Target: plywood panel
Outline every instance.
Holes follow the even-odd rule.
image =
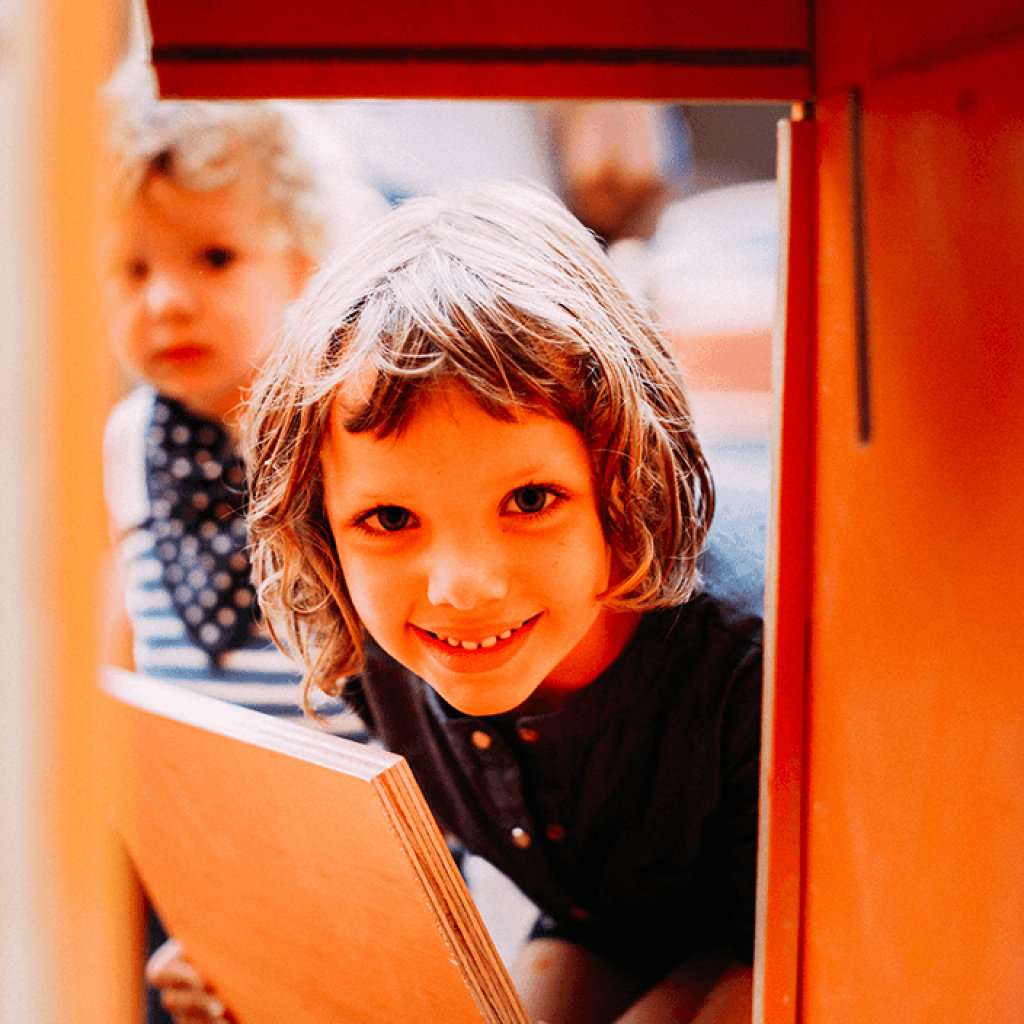
[[[1018,964],[1024,934],[1024,689],[1020,685],[1024,646],[1019,606],[1024,569],[1024,303],[1024,47],[1012,44],[892,77],[863,89],[871,438],[864,444],[858,434],[848,130],[846,97],[826,97],[819,106],[820,175],[819,422],[814,611],[809,716],[809,795],[802,1019],[810,1024],[851,1024],[887,1020],[921,1024],[1024,1020],[1024,976]]]
[[[455,1024],[526,1024],[526,1016],[405,761],[397,756],[127,673],[109,670],[106,689],[118,699],[107,702],[121,768],[111,788],[114,817],[164,923],[215,988],[240,1024],[338,1024],[390,1024],[395,1021]]]

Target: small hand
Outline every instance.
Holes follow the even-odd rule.
[[[146,966],[145,976],[148,983],[159,990],[162,1004],[171,1015],[176,1024],[227,1024],[231,1018],[224,1004],[211,989],[205,978],[188,960],[180,943],[172,937],[151,955]]]

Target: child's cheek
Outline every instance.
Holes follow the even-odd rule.
[[[378,642],[382,642],[382,627],[389,612],[397,617],[399,607],[399,592],[398,581],[381,570],[375,559],[362,557],[339,546],[339,562],[352,604],[363,625]]]
[[[115,296],[109,298],[105,304],[105,314],[109,344],[116,357],[131,370],[137,372],[141,370],[142,349],[141,328],[138,323],[138,319],[126,299]]]

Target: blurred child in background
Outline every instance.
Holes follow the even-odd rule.
[[[299,116],[284,104],[145,101],[123,102],[113,123],[114,213],[105,299],[111,342],[124,365],[141,383],[110,416],[105,441],[105,488],[119,554],[130,639],[115,658],[120,664],[266,712],[302,719],[295,697],[296,672],[259,624],[247,551],[244,472],[236,450],[238,412],[252,378],[275,343],[288,304],[296,298],[330,244],[347,244],[376,207],[373,193],[353,179],[342,192],[329,190],[315,161],[302,149]]]

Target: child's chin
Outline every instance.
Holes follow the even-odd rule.
[[[529,694],[518,693],[508,694],[491,694],[469,693],[459,690],[454,691],[449,687],[438,687],[432,683],[433,688],[449,705],[463,714],[473,717],[483,717],[502,714],[515,710],[528,698]]]

